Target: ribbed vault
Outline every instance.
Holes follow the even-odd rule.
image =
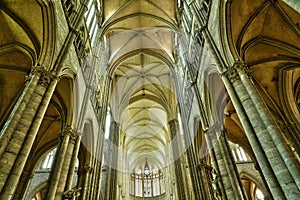
[[[108,63],[109,65],[109,72],[112,78],[111,97],[111,108],[114,120],[120,123],[121,148],[126,152],[129,169],[132,173],[144,168],[146,158],[151,169],[159,169],[163,167],[165,163],[167,146],[170,141],[170,135],[168,125],[168,120],[171,114],[173,117],[176,112],[177,103],[174,91],[174,84],[171,71],[172,64],[175,60],[174,55],[174,43],[176,31],[176,1],[134,0],[121,0],[117,1],[103,1],[104,11],[103,36],[109,49]]]

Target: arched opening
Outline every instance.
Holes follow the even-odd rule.
[[[159,196],[165,193],[165,187],[163,174],[162,170],[149,168],[148,164],[146,159],[144,168],[140,168],[135,172],[130,174],[130,195],[136,197],[146,197],[144,198],[150,197],[154,197]]]
[[[36,200],[40,200],[45,199],[45,198],[47,194],[47,182],[50,177],[52,167],[54,166],[56,153],[57,152],[57,148],[55,147],[46,153],[39,161],[35,168],[34,173],[28,186],[28,191],[25,199]],[[78,173],[74,173],[74,176],[72,185],[75,186],[77,183],[77,174]],[[79,161],[77,157],[75,168],[75,172],[77,172],[79,165]]]

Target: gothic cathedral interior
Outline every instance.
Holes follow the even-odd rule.
[[[226,200],[300,200],[300,20],[300,0],[294,0],[0,0],[0,200]]]

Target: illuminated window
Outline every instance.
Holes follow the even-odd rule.
[[[97,4],[96,4],[92,2],[94,1],[90,0],[88,4],[88,10],[84,15],[84,16],[86,20],[86,25],[88,32],[89,36],[91,40],[92,45],[94,44],[98,31],[99,26],[98,28],[97,20],[98,20],[96,15],[97,11],[98,8],[97,7],[96,8]],[[100,5],[98,3],[98,7]]]
[[[236,144],[229,142],[233,157],[236,162],[246,162],[251,161],[250,157],[248,156],[242,147],[241,147],[237,144]]]
[[[131,174],[131,180],[130,184],[131,184],[130,188],[130,193],[132,196],[141,197],[153,197],[158,196],[165,193],[163,177],[161,170],[155,169],[151,170],[151,169],[148,164],[147,159],[145,163],[144,169],[139,169],[134,173]]]
[[[257,188],[255,191],[256,198],[259,200],[264,200],[264,196],[263,192],[259,189]]]
[[[51,169],[52,163],[53,165],[54,157],[56,152],[56,148],[54,149],[47,154],[39,163],[37,169],[38,170],[42,170]]]

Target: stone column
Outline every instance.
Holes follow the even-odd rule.
[[[12,199],[14,193],[32,146],[49,103],[58,81],[59,80],[50,73],[46,72],[41,66],[33,69],[32,73],[30,76],[30,82],[25,90],[25,94],[21,96],[20,104],[17,104],[15,108],[15,114],[13,112],[1,133],[3,137],[1,140],[1,145],[0,166],[0,186],[1,194],[0,198],[7,199]]]
[[[230,68],[222,74],[222,77],[225,85],[228,90],[235,90],[230,92],[234,99],[233,103],[236,108],[249,141],[257,158],[259,164],[265,177],[271,192],[274,198],[277,197],[283,199],[297,199],[300,195],[299,187],[300,175],[299,164],[295,162],[295,160],[282,137],[282,133],[272,117],[270,112],[267,107],[262,98],[259,94],[249,76],[250,73],[246,66],[241,62],[236,62],[233,67]],[[249,127],[248,120],[249,120],[251,127]],[[235,99],[235,93],[238,99]],[[241,106],[244,109],[240,109]]]
[[[100,160],[97,160],[100,158],[96,158],[95,160],[94,169],[92,185],[91,187],[93,187],[92,194],[91,198],[94,199],[99,199],[101,189],[100,186],[101,183],[100,182],[101,175],[102,165]]]
[[[153,174],[151,174],[151,180],[150,178],[151,182],[151,196],[152,198],[154,194],[153,191],[154,193],[153,189],[154,191],[153,186]]]
[[[277,148],[277,150],[279,153],[286,166],[285,168],[289,171],[297,186],[300,193],[300,172],[299,163],[296,162],[295,158],[283,137],[283,133],[278,125],[273,118],[267,106],[264,102],[262,97],[260,96],[253,83],[251,79],[252,77],[251,73],[248,67],[242,62],[236,62],[234,65],[248,93],[251,98],[252,102],[254,102],[255,107],[265,126],[268,132],[268,134]]]
[[[228,199],[232,200],[236,199],[237,200],[247,199],[247,197],[244,191],[243,185],[239,185],[239,181],[240,182],[238,173],[235,171],[234,167],[235,163],[232,159],[230,155],[230,153],[226,147],[226,142],[224,133],[217,124],[214,126],[210,127],[206,133],[207,134],[208,144],[210,144],[210,150],[211,152],[213,147],[214,155],[215,153],[216,164],[219,170],[220,175],[222,179],[222,184],[223,184],[226,196]]]
[[[28,105],[31,99],[32,94],[34,93],[40,79],[44,71],[44,67],[33,67],[31,73],[27,78],[27,82],[25,87],[15,106],[3,128],[1,131],[0,136],[0,156],[2,157],[3,154],[9,142],[19,123],[22,119],[22,116]]]
[[[80,186],[78,187],[81,187],[81,194],[79,198],[80,200],[84,200],[88,199],[87,197],[88,189],[89,185],[88,185],[91,174],[93,170],[90,166],[86,165],[84,166],[83,167],[79,169],[80,177]]]
[[[78,156],[81,140],[81,136],[79,135],[78,134],[76,138],[74,138],[75,140],[74,148],[72,156],[70,163],[68,175],[66,183],[65,191],[72,189],[73,178],[74,178],[76,164]]]
[[[109,163],[110,165],[108,169],[108,173],[106,185],[106,192],[105,196],[107,200],[116,200],[117,182],[117,176],[118,156],[119,136],[119,124],[115,121],[111,121],[110,130],[110,138],[109,136],[110,142],[110,152],[109,150],[108,155]]]
[[[189,167],[192,184],[194,196],[195,200],[199,199],[203,199],[197,194],[201,194],[202,190],[203,190],[200,185],[201,179],[197,171],[196,166],[197,168],[196,159],[196,153],[191,134],[187,125],[188,123],[186,119],[186,117],[183,112],[181,116],[184,134],[184,141],[186,149],[187,159]]]
[[[136,174],[134,172],[134,199],[136,199]]]
[[[67,149],[64,157],[63,164],[62,169],[61,167],[61,172],[57,188],[56,192],[55,197],[56,200],[60,200],[61,199],[66,187],[66,182],[69,175],[70,167],[72,156],[72,155],[74,152],[75,154],[74,149],[75,141],[76,143],[78,137],[77,133],[73,130],[71,129],[70,131],[69,142],[67,146]],[[75,169],[75,165],[74,163],[74,167]],[[74,175],[74,173],[71,174]],[[71,182],[70,184],[72,184]],[[75,161],[76,163],[76,160]],[[74,172],[74,169],[73,170]]]
[[[63,171],[63,167],[65,163],[65,157],[68,149],[70,137],[75,134],[71,127],[64,127],[62,131],[60,137],[60,142],[55,155],[55,161],[52,166],[49,182],[48,186],[47,200],[51,200],[55,199],[56,193],[59,186],[61,175]]]
[[[172,141],[172,149],[174,161],[174,165],[176,178],[177,192],[178,197],[180,200],[184,200],[187,199],[186,195],[184,178],[183,177],[184,173],[183,175],[184,170],[182,169],[181,162],[181,157],[180,159],[182,148],[181,139],[179,129],[179,124],[177,119],[173,119],[169,121],[170,133]]]
[[[31,171],[23,170],[22,174],[19,181],[18,186],[14,194],[13,199],[13,200],[17,200],[22,199],[25,195],[27,191],[29,184],[30,180],[32,179],[34,175]]]
[[[89,177],[87,184],[86,199],[91,199],[92,197],[93,190],[93,186],[92,186],[95,170],[95,158],[92,157],[90,164],[91,163],[92,170]]]
[[[198,171],[201,181],[201,199],[210,200],[214,200],[215,198],[215,197],[212,185],[212,167],[206,164],[204,160],[202,160],[197,167]],[[220,193],[219,189],[218,187],[216,192]]]

